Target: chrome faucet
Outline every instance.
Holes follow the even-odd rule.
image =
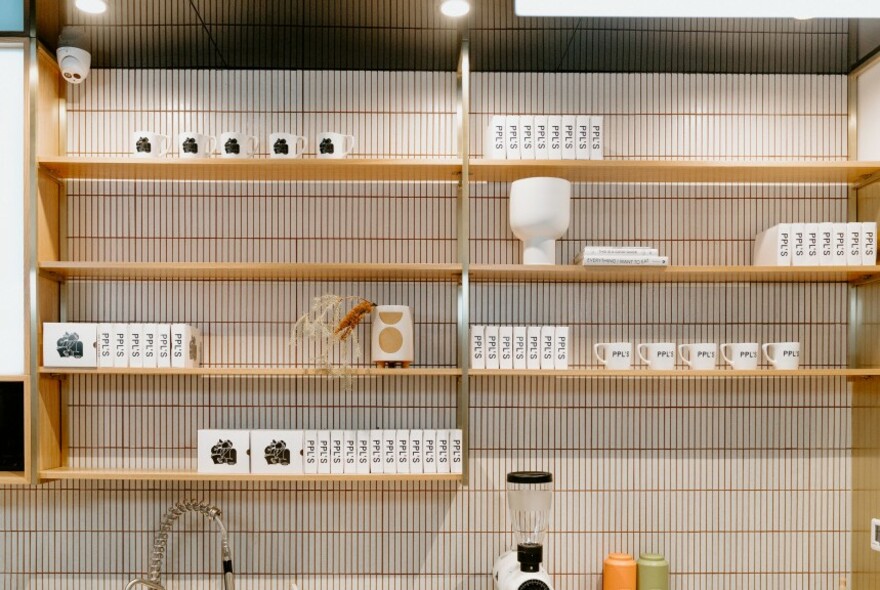
[[[214,521],[220,529],[222,548],[222,577],[224,590],[234,590],[234,578],[232,564],[232,555],[228,540],[227,530],[221,518],[222,514],[219,508],[204,502],[191,500],[183,502],[179,502],[169,508],[163,517],[154,541],[150,559],[150,566],[149,573],[146,578],[137,578],[130,581],[126,586],[126,590],[131,590],[138,585],[155,590],[165,590],[160,581],[162,566],[165,558],[168,535],[174,523],[179,517],[188,512],[195,512],[201,514],[210,521]]]

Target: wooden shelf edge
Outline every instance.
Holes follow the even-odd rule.
[[[77,279],[110,280],[289,280],[338,282],[342,281],[449,282],[459,282],[463,268],[460,264],[361,264],[277,263],[190,263],[186,262],[156,263],[101,262],[40,262],[40,273],[43,277],[60,282]]]
[[[880,280],[880,266],[829,266],[787,267],[745,266],[679,266],[657,267],[584,266],[578,265],[484,265],[474,264],[469,267],[470,280],[475,283],[498,282],[569,282],[573,283],[658,282],[680,283],[695,282],[719,283],[750,282],[770,283],[777,282],[833,282],[859,284]]]
[[[26,382],[30,377],[26,375],[0,375],[0,382],[18,383],[22,383]]]
[[[385,474],[351,475],[302,474],[290,475],[238,474],[213,474],[182,470],[140,470],[118,469],[79,469],[63,467],[39,471],[40,479],[48,481],[61,480],[94,480],[163,481],[248,482],[433,482],[460,481],[464,478],[462,474]]]
[[[679,369],[666,371],[637,368],[629,370],[610,370],[598,368],[594,369],[546,370],[499,370],[473,369],[469,370],[469,376],[477,378],[502,377],[546,377],[569,378],[628,378],[632,379],[651,378],[696,378],[703,377],[726,378],[750,378],[757,377],[780,378],[813,377],[828,377],[867,378],[880,377],[880,368],[832,369],[810,369],[784,370],[764,369],[737,371],[729,369],[699,370]]]
[[[29,482],[25,472],[18,472],[0,471],[0,485],[27,485]]]
[[[41,375],[55,376],[80,375],[110,376],[114,375],[127,376],[190,376],[213,377],[334,377],[339,375],[331,374],[322,369],[306,368],[203,368],[181,369],[107,368],[65,368],[41,367],[39,371]],[[434,368],[430,367],[420,368],[356,368],[352,375],[358,377],[411,377],[420,376],[457,377],[462,375],[462,370],[451,367]]]
[[[46,156],[38,158],[39,169],[57,179],[215,181],[288,181],[343,182],[366,181],[415,182],[422,181],[459,182],[463,163],[458,158],[366,158],[326,159],[310,158],[282,159],[264,158],[242,159],[207,158],[201,159],[182,159],[174,157],[150,159],[142,159],[131,157],[67,157]]]

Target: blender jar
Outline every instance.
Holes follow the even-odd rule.
[[[509,515],[513,532],[518,536],[518,543],[529,543],[542,544],[546,533],[549,528],[552,503],[553,482],[552,473],[540,471],[520,471],[507,473],[507,495]]]

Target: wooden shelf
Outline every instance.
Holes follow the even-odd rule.
[[[469,371],[469,376],[477,378],[500,377],[546,377],[569,378],[624,378],[633,379],[656,378],[698,378],[702,377],[727,378],[765,377],[770,378],[825,377],[845,377],[851,379],[871,378],[880,376],[880,367],[876,368],[848,369],[833,368],[786,370],[763,369],[736,371],[729,369],[701,370],[678,369],[674,370],[651,370],[643,368],[634,368],[630,370],[611,370],[599,368],[590,369],[550,370],[499,370],[473,369]]]
[[[329,375],[324,369],[307,368],[195,368],[191,369],[123,368],[64,368],[40,367],[40,374],[52,376],[83,375],[110,376],[114,375],[131,376],[189,376],[212,377],[324,377]],[[457,377],[463,375],[459,368],[415,368],[404,369],[356,368],[353,374],[359,377],[383,377],[387,376],[404,377],[426,376],[433,377]]]
[[[461,481],[463,478],[462,474],[378,474],[356,475],[317,475],[313,474],[285,475],[239,474],[212,474],[181,470],[140,470],[118,469],[78,469],[65,467],[39,471],[41,480],[117,480],[140,481],[239,482],[430,482]]]
[[[312,281],[431,281],[459,282],[461,274],[461,266],[457,264],[335,264],[225,263],[192,263],[184,262],[170,263],[80,262],[44,262],[40,264],[41,276],[62,282],[73,279],[117,280],[289,280]]]
[[[20,472],[0,471],[0,485],[24,485],[29,483],[24,472]]]
[[[335,160],[323,159],[253,159],[247,160],[212,158],[208,159],[139,159],[131,157],[103,158],[69,157],[44,157],[39,159],[40,169],[59,179],[171,180],[226,181],[435,181],[458,182],[461,172],[461,161],[442,159],[361,159],[355,158]]]
[[[860,284],[877,280],[880,276],[880,266],[790,267],[710,266],[635,267],[566,265],[550,266],[524,265],[470,265],[470,278],[471,282],[501,282],[524,283],[528,282],[583,283],[657,283],[661,282],[678,283],[704,282],[711,283],[754,282],[834,282]]]
[[[880,162],[844,161],[713,161],[691,160],[606,160],[595,161],[505,160],[500,161],[474,159],[469,162],[471,181],[508,182],[528,177],[545,176],[565,178],[573,182],[606,182],[625,183],[646,182],[691,183],[839,183],[859,184],[867,182],[880,171]]]

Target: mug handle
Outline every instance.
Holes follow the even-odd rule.
[[[721,353],[721,355],[724,361],[731,366],[733,366],[733,362],[725,353],[725,347],[729,347],[732,345],[729,343],[722,343],[719,348]]]
[[[207,136],[208,140],[209,148],[207,154],[209,157],[215,153],[217,144],[217,138],[214,136]]]
[[[688,349],[690,356],[690,345],[686,344],[681,344],[678,348],[680,357],[684,363],[688,366],[692,368],[693,366],[691,360],[685,356],[684,351]]]
[[[777,363],[777,360],[771,357],[769,353],[769,350],[772,345],[771,343],[762,344],[762,351],[765,357],[771,365],[775,367]]]
[[[162,157],[166,156],[171,143],[170,137],[167,135],[159,135],[162,139],[162,147],[159,156]]]
[[[644,364],[650,365],[650,361],[642,354],[643,347],[647,348],[648,344],[641,343],[636,346],[636,351],[639,358]]]
[[[601,355],[599,353],[600,347],[604,352],[606,349],[606,345],[603,343],[595,343],[594,346],[594,354],[598,360],[602,365],[607,365],[607,360]]]
[[[296,141],[294,150],[296,155],[298,156],[302,155],[305,151],[307,143],[306,137],[302,136],[296,136]]]
[[[345,141],[348,142],[350,141],[350,145],[349,145],[348,149],[344,149],[343,151],[345,155],[348,155],[352,153],[355,147],[355,137],[351,135],[346,135],[345,137]]]
[[[251,153],[256,154],[259,143],[258,139],[254,136],[249,136],[249,140],[251,141],[252,145]]]

